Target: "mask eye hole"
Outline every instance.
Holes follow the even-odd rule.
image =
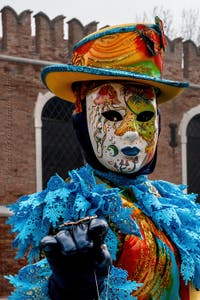
[[[136,119],[138,120],[136,121],[142,122],[146,122],[152,119],[154,115],[154,112],[150,111],[144,111],[138,114]]]
[[[124,118],[123,117],[118,111],[113,110],[109,110],[102,113],[102,114],[107,120],[115,122],[113,121],[120,121]]]

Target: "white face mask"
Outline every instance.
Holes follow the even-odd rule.
[[[92,144],[95,155],[101,164],[110,170],[121,173],[132,173],[136,172],[146,165],[153,157],[155,152],[158,136],[158,121],[155,92],[153,88],[145,86],[134,85],[130,83],[114,83],[105,83],[88,92],[86,97],[87,117],[87,121],[90,139]]]

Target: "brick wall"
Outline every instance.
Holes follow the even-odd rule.
[[[6,217],[0,217],[0,267],[1,278],[0,281],[0,297],[8,295],[12,289],[12,287],[6,279],[4,279],[2,275],[16,274],[19,269],[20,268],[25,265],[26,261],[25,259],[21,259],[15,260],[14,258],[16,253],[15,252],[11,247],[11,238],[14,238],[14,235],[11,235],[9,231],[10,229],[8,225],[5,225],[6,219]]]
[[[31,34],[32,11],[27,10],[18,15],[12,8],[7,6],[1,9],[2,27],[3,34],[0,40],[0,111],[1,119],[0,142],[1,147],[0,156],[0,205],[5,205],[15,201],[21,195],[35,192],[36,188],[34,115],[35,103],[39,92],[45,93],[46,91],[40,80],[41,69],[46,61],[53,62],[69,62],[72,49],[74,43],[97,28],[97,21],[84,26],[75,18],[64,24],[64,16],[59,16],[52,20],[41,12],[33,16],[35,24],[35,35]],[[179,125],[184,113],[199,104],[199,90],[190,88],[173,101],[161,105],[162,117],[162,128],[159,141],[158,162],[155,171],[150,178],[159,178],[177,183],[181,183],[181,152],[180,143],[173,150],[169,145],[169,123],[175,122]],[[180,38],[173,41],[168,40],[168,50],[165,57],[164,77],[173,80],[181,80],[185,79],[200,85],[200,58],[198,48],[190,41],[183,42]],[[24,264],[26,260],[14,261],[15,252],[9,247],[13,237],[8,233],[9,227],[5,225],[6,217],[0,217],[0,297],[8,294],[11,290],[11,286],[2,278],[2,274],[8,273],[13,274]],[[68,39],[64,38],[64,29],[66,25],[68,30]]]

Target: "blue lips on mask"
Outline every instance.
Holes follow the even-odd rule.
[[[126,147],[122,149],[121,148],[121,152],[125,155],[130,156],[135,156],[141,151],[136,147]]]

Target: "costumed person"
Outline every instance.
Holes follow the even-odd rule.
[[[18,257],[23,257],[27,251],[30,264],[21,269],[17,276],[6,276],[16,288],[8,299],[51,299],[56,300],[67,299],[84,300],[97,299],[122,300],[126,299],[153,300],[191,300],[188,287],[200,288],[200,207],[195,201],[196,195],[184,193],[185,186],[159,180],[150,180],[147,175],[153,172],[156,162],[157,145],[160,129],[160,113],[158,109],[159,104],[170,100],[180,93],[189,84],[168,80],[162,78],[163,66],[163,54],[166,44],[161,20],[156,16],[155,24],[128,24],[104,28],[82,39],[74,46],[72,64],[51,65],[42,70],[42,79],[46,87],[61,99],[75,103],[75,111],[73,115],[74,127],[85,157],[86,165],[78,169],[70,171],[66,181],[57,175],[51,177],[45,190],[34,194],[22,197],[10,207],[14,213],[8,221],[17,235],[12,246],[18,247]],[[41,252],[45,254],[45,258],[40,259]]]

